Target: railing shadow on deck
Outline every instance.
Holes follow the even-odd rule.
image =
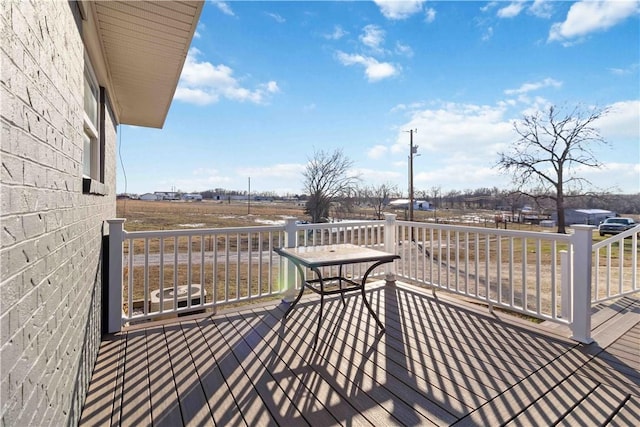
[[[91,381],[105,384],[98,392],[99,400],[120,407],[132,393],[106,384],[109,378],[115,376],[119,384],[138,377],[151,377],[159,394],[151,399],[172,402],[146,414],[139,408],[125,410],[115,420],[133,424],[151,421],[184,424],[208,416],[223,424],[246,422],[251,425],[267,418],[295,425],[296,420],[314,425],[349,424],[369,411],[380,411],[396,424],[419,425],[427,421],[443,424],[471,423],[473,414],[481,410],[502,421],[529,417],[523,410],[527,401],[513,399],[511,393],[532,401],[541,399],[565,379],[571,377],[570,385],[586,390],[593,385],[588,378],[575,374],[588,360],[580,345],[567,339],[544,336],[524,327],[500,321],[495,315],[462,307],[446,300],[402,285],[378,287],[367,291],[367,296],[377,312],[382,312],[386,331],[382,334],[357,295],[348,296],[344,307],[339,298],[328,298],[317,349],[312,349],[319,305],[312,299],[303,299],[285,322],[282,317],[286,308],[283,304],[159,326],[107,337],[103,344],[104,348],[127,346],[128,357],[100,360]],[[105,405],[82,414],[86,424],[112,423],[112,409]],[[563,417],[562,408],[574,403],[559,401],[557,407],[537,416],[552,422]],[[172,374],[159,375],[150,371],[168,361]]]

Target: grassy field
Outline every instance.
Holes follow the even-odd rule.
[[[304,213],[304,204],[291,202],[258,202],[252,201],[250,205],[246,202],[209,201],[195,202],[171,201],[146,201],[122,199],[117,201],[117,217],[126,219],[125,228],[129,231],[179,229],[190,228],[215,228],[253,226],[281,221],[288,217],[294,217],[300,220],[309,220],[309,216]],[[433,211],[414,211],[414,220],[421,222],[441,222],[460,225],[471,225],[489,227],[495,227],[494,211],[470,210],[453,210],[446,209]],[[369,207],[357,207],[342,219],[350,219],[365,220],[376,219],[374,210]],[[530,224],[506,223],[507,228],[531,231],[551,231],[552,229]],[[404,220],[406,212],[402,210],[390,211],[397,214],[399,220]],[[500,224],[503,229],[506,224]]]

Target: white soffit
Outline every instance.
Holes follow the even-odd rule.
[[[120,123],[148,127],[161,128],[167,116],[203,5],[203,1],[97,1],[90,2],[93,18],[105,65],[113,106],[116,110]]]

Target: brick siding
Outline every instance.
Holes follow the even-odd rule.
[[[103,226],[104,220],[115,217],[115,156],[116,126],[110,114],[106,114],[107,126],[105,178],[106,196],[88,195],[82,193],[83,103],[84,48],[78,26],[74,2],[38,1],[33,2],[4,0],[0,4],[1,43],[0,86],[1,111],[0,261],[0,423],[5,426],[40,425],[75,425],[78,420],[100,341],[101,319],[102,237],[108,230]]]

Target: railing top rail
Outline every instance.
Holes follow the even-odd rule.
[[[618,234],[611,236],[606,239],[596,243],[592,245],[593,252],[601,248],[605,247],[614,242],[624,240],[624,239],[632,236],[637,233],[640,233],[640,224],[630,229]]]
[[[280,232],[285,230],[285,225],[267,225],[269,226],[241,227],[213,228],[198,228],[183,230],[158,230],[129,232],[125,230],[125,238],[133,239],[134,238],[153,238],[160,237],[183,236],[216,235],[223,235],[233,233],[246,233],[269,232]]]
[[[464,226],[447,224],[414,222],[408,221],[397,221],[396,224],[403,226],[411,226],[425,228],[454,231],[496,235],[508,237],[515,237],[553,240],[570,243],[571,241],[571,235],[567,234],[562,234],[550,232],[527,231],[519,230],[508,230],[493,228],[470,226]]]
[[[341,221],[329,223],[317,223],[297,224],[297,227],[304,230],[309,229],[317,229],[343,227],[360,227],[367,226],[384,225],[386,221],[382,220],[364,220],[362,221]]]
[[[219,228],[200,228],[186,229],[135,231],[131,232],[124,230],[124,238],[132,239],[139,238],[154,238],[176,236],[220,235],[232,233],[278,232],[285,231],[285,225],[250,226]],[[384,225],[384,220],[364,220],[362,221],[349,221],[329,223],[303,224],[295,224],[299,230],[334,228],[361,227]]]

